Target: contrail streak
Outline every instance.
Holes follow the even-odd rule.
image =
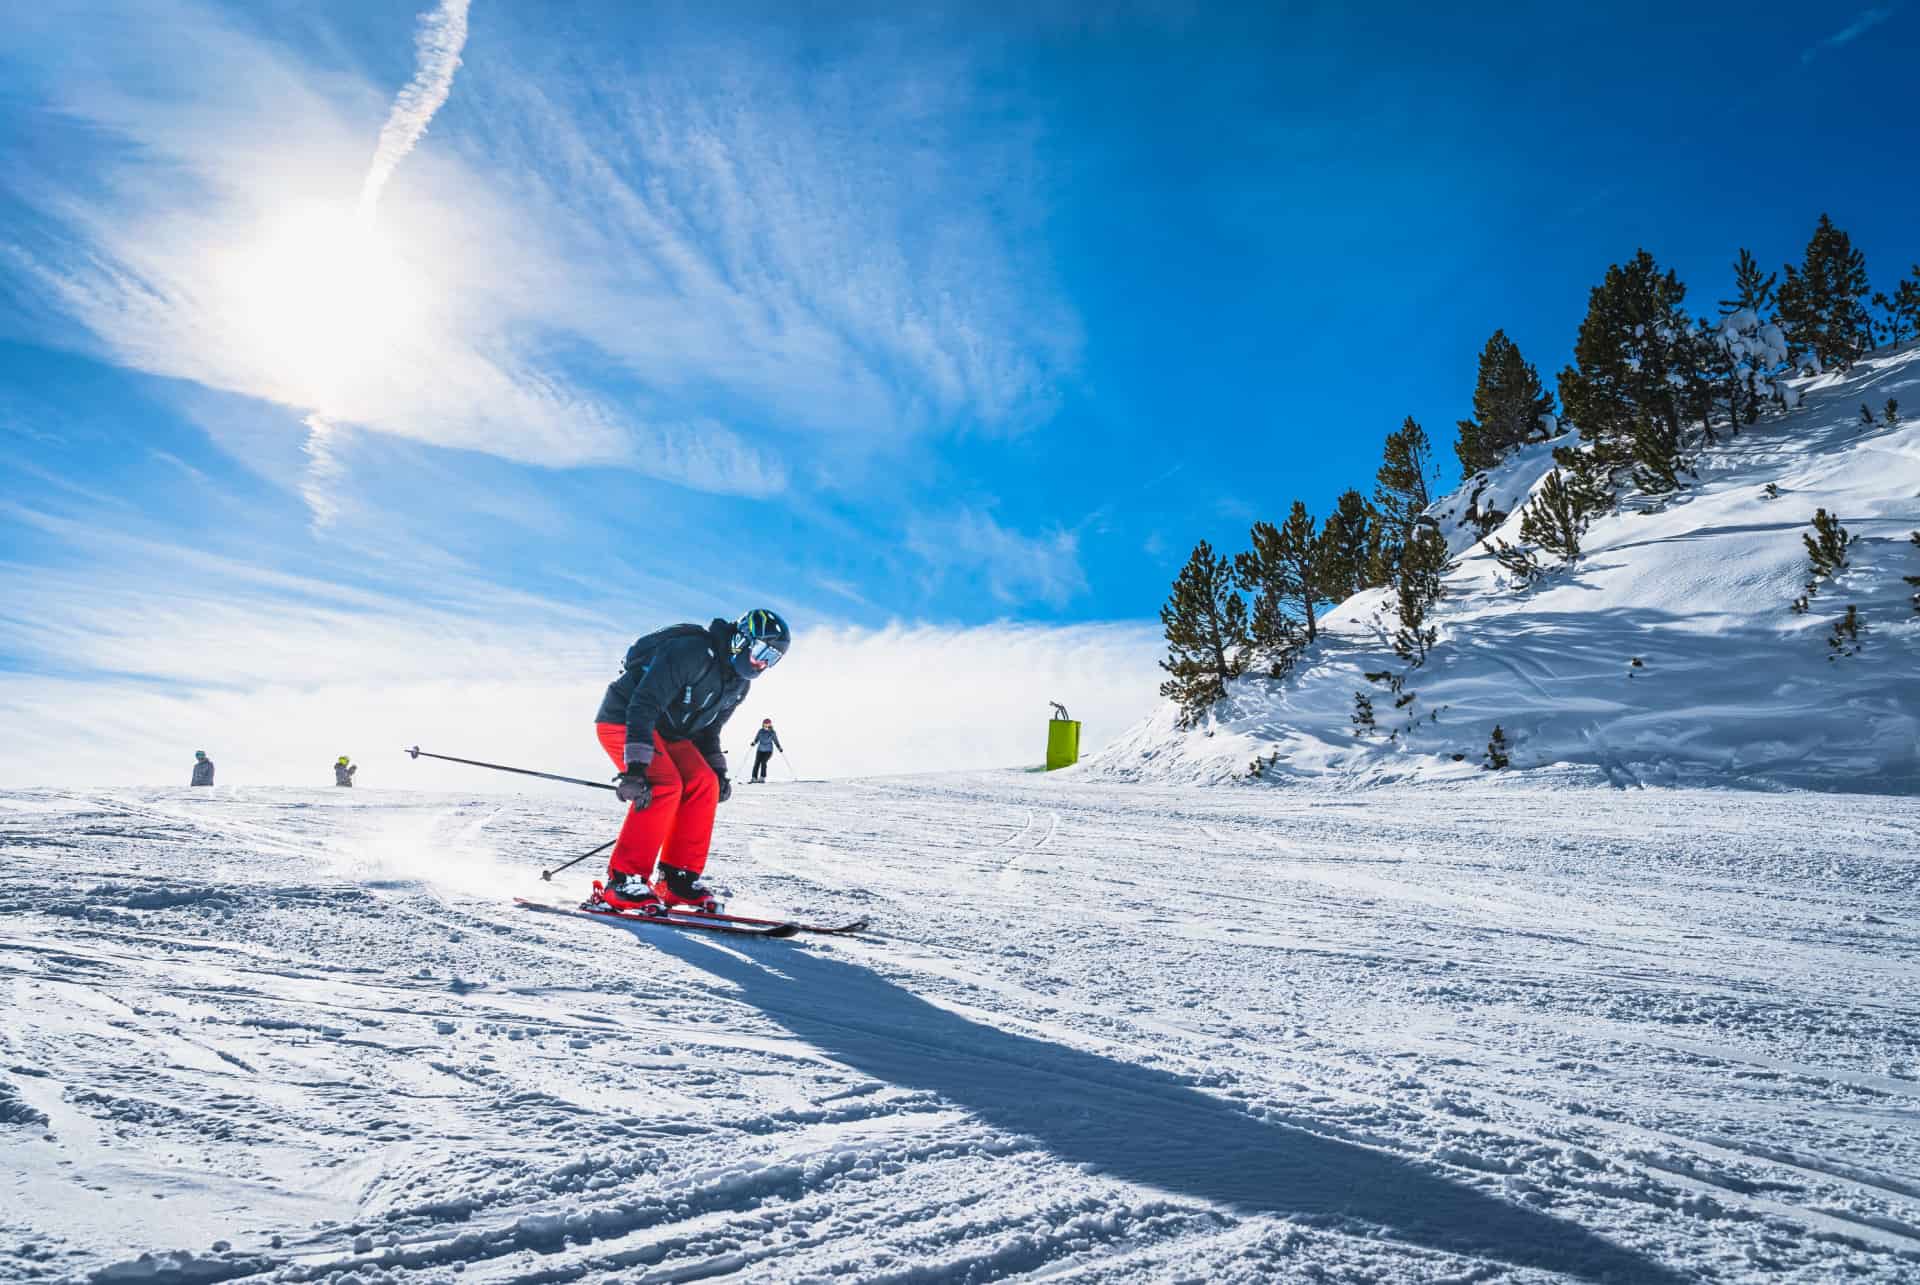
[[[396,98],[387,122],[382,129],[359,201],[358,215],[363,223],[371,221],[382,192],[401,161],[411,152],[448,96],[467,36],[470,0],[442,0],[438,8],[422,17],[416,40],[417,62],[415,74]]]

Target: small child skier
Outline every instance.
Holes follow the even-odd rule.
[[[336,787],[352,787],[354,775],[357,771],[357,765],[350,765],[349,756],[341,755],[333,765]]]
[[[755,751],[755,758],[750,779],[750,783],[762,783],[766,780],[768,764],[776,749],[783,752],[783,748],[774,730],[772,720],[768,718],[763,720],[760,730],[756,733],[752,743]]]
[[[619,770],[615,795],[631,807],[610,856],[607,884],[595,884],[593,899],[613,908],[659,915],[678,905],[717,914],[720,902],[700,878],[706,866],[716,806],[731,796],[719,731],[748,693],[749,684],[779,661],[792,643],[789,626],[776,612],[756,608],[733,621],[717,618],[708,625],[677,624],[638,639],[627,652],[622,674],[609,686],[595,721],[598,739]]]
[[[196,750],[190,783],[191,786],[214,786],[215,765],[204,750]]]

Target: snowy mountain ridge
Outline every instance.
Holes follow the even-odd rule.
[[[1792,381],[1788,411],[1703,449],[1684,491],[1657,499],[1628,493],[1618,512],[1592,522],[1580,560],[1519,588],[1491,554],[1493,539],[1520,545],[1521,508],[1553,468],[1552,442],[1526,447],[1431,507],[1454,556],[1436,614],[1440,641],[1424,665],[1410,670],[1394,653],[1391,590],[1367,590],[1327,613],[1321,640],[1286,679],[1241,678],[1201,727],[1184,731],[1170,701],[1086,762],[1085,772],[1116,779],[1211,783],[1246,777],[1257,758],[1262,779],[1357,783],[1469,777],[1485,771],[1489,735],[1500,725],[1514,769],[1560,768],[1574,778],[1624,784],[1687,783],[1905,792],[1920,789],[1920,629],[1905,576],[1920,575],[1920,392],[1920,345],[1872,354],[1848,370]],[[1802,614],[1791,607],[1810,577],[1804,535],[1818,508],[1838,517],[1853,539],[1848,567],[1819,588]],[[1856,650],[1827,642],[1850,605],[1864,627]],[[1362,737],[1353,722],[1356,692],[1372,698],[1379,730]],[[1474,505],[1509,515],[1484,541],[1466,516]],[[1405,706],[1366,674],[1404,673]],[[1909,416],[1888,421],[1887,401],[1905,399]]]

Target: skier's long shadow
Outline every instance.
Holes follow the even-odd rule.
[[[863,968],[797,946],[755,947],[750,957],[715,943],[636,926],[649,944],[736,987],[736,995],[830,1057],[878,1080],[937,1093],[997,1128],[1033,1138],[1062,1159],[1165,1191],[1248,1210],[1310,1220],[1359,1220],[1402,1242],[1595,1280],[1677,1285],[1691,1278],[1568,1222],[1506,1202],[1381,1151],[1254,1118],[1230,1103],[1197,1091],[1170,1074],[1001,1030],[945,1011]]]

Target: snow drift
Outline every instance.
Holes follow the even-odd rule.
[[[1552,468],[1550,444],[1522,449],[1491,473],[1476,475],[1432,508],[1455,556],[1436,615],[1441,640],[1424,666],[1408,671],[1390,647],[1396,625],[1389,590],[1363,592],[1328,614],[1322,639],[1287,679],[1242,678],[1201,728],[1182,730],[1169,703],[1089,760],[1084,771],[1121,779],[1211,782],[1246,776],[1257,757],[1265,780],[1316,777],[1362,782],[1481,773],[1493,727],[1503,728],[1514,769],[1567,765],[1618,784],[1692,782],[1886,791],[1920,790],[1920,624],[1903,577],[1920,574],[1920,401],[1920,345],[1869,356],[1849,370],[1793,382],[1795,408],[1703,450],[1688,488],[1663,499],[1628,495],[1619,512],[1592,523],[1579,562],[1520,589],[1490,554],[1491,537],[1521,544],[1519,508]],[[1821,587],[1804,614],[1791,609],[1810,572],[1803,536],[1818,508],[1838,516],[1854,539],[1849,568]],[[1851,605],[1865,626],[1856,654],[1838,654],[1827,638]],[[1474,501],[1510,514],[1485,542],[1465,518]],[[1357,692],[1372,696],[1379,730],[1362,738],[1351,721]],[[1407,706],[1365,674],[1406,671]],[[1905,400],[1909,417],[1888,421],[1887,400]]]

